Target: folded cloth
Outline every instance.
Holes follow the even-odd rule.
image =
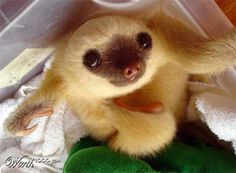
[[[5,120],[16,107],[20,103],[26,98],[34,91],[36,90],[40,83],[43,77],[44,73],[37,76],[27,83],[19,88],[14,97],[3,101],[0,105],[0,113],[1,117],[0,122],[0,173],[15,172],[19,173],[32,172],[42,173],[53,172],[61,172],[65,161],[67,157],[70,147],[78,140],[86,134],[78,118],[76,118],[73,114],[68,108],[65,103],[62,103],[56,107],[52,116],[48,117],[43,117],[37,118],[32,121],[29,126],[34,124],[38,124],[37,129],[31,134],[27,136],[20,138],[11,137],[4,133],[3,124]],[[13,161],[22,161],[22,164],[33,160],[33,167],[20,166],[20,162],[14,166]],[[45,70],[50,67],[51,59],[45,65]],[[47,162],[45,161],[47,158]]]
[[[235,173],[236,167],[236,161],[235,157],[233,153],[228,151],[206,146],[204,143],[194,142],[192,140],[191,144],[185,144],[179,141],[175,141],[171,144],[164,150],[150,157],[147,157],[143,160],[137,158],[133,158],[123,153],[116,151],[111,150],[111,149],[88,138],[82,139],[74,145],[65,164],[63,173],[109,173],[113,172],[118,173],[183,173]]]
[[[212,132],[216,134],[219,138],[219,139],[231,142],[236,154],[236,68],[231,68],[216,77],[216,85],[210,85],[199,83],[190,83],[190,89],[195,90],[203,90],[203,92],[197,96],[196,103],[196,107],[201,113],[201,119],[208,125]]]

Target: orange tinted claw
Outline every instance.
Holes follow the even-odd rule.
[[[155,102],[157,103],[153,103],[142,105],[136,106],[133,108],[140,112],[151,113],[160,113],[163,109],[163,105],[159,102]]]
[[[34,131],[35,131],[38,125],[38,124],[35,125],[27,129],[23,130],[21,130],[15,134],[16,136],[20,137],[25,136],[30,134]]]
[[[32,117],[31,115],[32,118],[31,119],[39,117],[48,116],[52,115],[53,113],[53,109],[49,107],[50,108],[43,108],[39,110],[34,111]]]
[[[38,125],[37,124],[29,128],[27,128],[27,127],[31,121],[32,120],[35,118],[46,116],[49,116],[53,114],[53,109],[51,108],[44,108],[34,111],[30,114],[26,115],[23,117],[22,118],[19,122],[19,126],[21,130],[16,133],[16,136],[25,136],[30,134],[34,131],[35,131]]]
[[[162,111],[163,110],[163,106],[162,103],[158,102],[154,103],[146,104],[134,106],[132,106],[125,104],[119,97],[118,99],[114,99],[114,102],[116,105],[131,111],[141,112],[148,113],[158,113]]]

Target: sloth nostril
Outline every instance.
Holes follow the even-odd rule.
[[[137,64],[136,70],[139,71],[140,69],[140,64]]]
[[[131,75],[132,74],[132,70],[128,69],[127,71],[127,75]]]
[[[136,64],[128,66],[124,69],[123,74],[125,78],[132,78],[136,77],[141,68],[139,63]]]

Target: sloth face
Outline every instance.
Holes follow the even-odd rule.
[[[80,85],[80,89],[82,87],[95,95],[98,95],[104,97],[111,97],[126,94],[139,88],[150,81],[158,63],[158,60],[154,53],[156,49],[156,43],[153,33],[141,22],[127,17],[113,16],[107,16],[88,21],[88,22],[83,25],[75,32],[70,41],[68,47],[66,61],[69,65],[67,65],[71,72],[71,74]]]
[[[102,52],[95,48],[87,50],[83,57],[83,63],[88,70],[92,73],[101,77],[106,78],[109,82],[115,86],[120,87],[125,87],[128,85],[134,84],[136,82],[144,75],[146,68],[146,60],[148,59],[150,51],[152,47],[152,38],[147,32],[141,32],[136,34],[134,38],[125,37],[121,35],[114,35],[110,42],[107,43],[107,48]]]

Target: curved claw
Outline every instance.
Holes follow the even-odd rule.
[[[131,106],[126,104],[121,100],[123,99],[117,98],[119,99],[114,99],[114,102],[116,105],[131,111],[141,112],[148,113],[160,113],[163,109],[163,104],[159,102],[152,103],[148,104],[139,105],[135,106]]]
[[[53,109],[50,107],[46,108],[43,108],[39,110],[34,111],[32,117],[31,115],[32,119],[35,118],[46,116],[49,116],[53,114]]]
[[[19,125],[20,129],[24,129],[19,131],[14,135],[19,136],[25,136],[30,134],[34,131],[35,131],[38,125],[38,124],[35,125],[29,128],[27,128],[27,127],[31,121],[32,120],[35,118],[46,116],[49,116],[53,114],[53,109],[51,108],[42,108],[42,109],[34,111],[32,112],[34,113],[26,115],[19,121]]]
[[[23,130],[21,130],[15,134],[16,136],[20,137],[25,136],[30,134],[34,131],[35,131],[38,125],[38,124],[35,125],[27,129]]]

